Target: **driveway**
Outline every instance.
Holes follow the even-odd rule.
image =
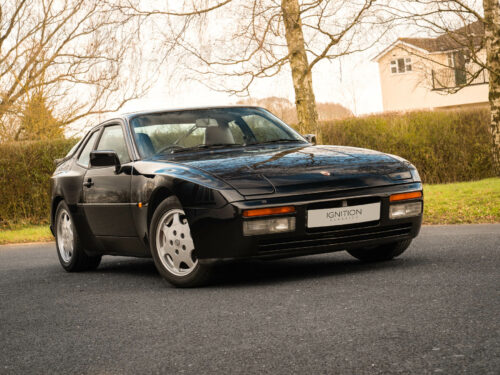
[[[105,257],[98,271],[76,274],[65,273],[59,265],[53,243],[32,245],[0,246],[0,373],[89,373],[110,374],[135,373],[252,374],[256,373],[391,374],[500,374],[500,225],[426,226],[406,253],[396,260],[377,264],[363,264],[344,252],[269,262],[259,261],[221,266],[213,286],[197,289],[175,289],[159,278],[151,260],[113,257]]]

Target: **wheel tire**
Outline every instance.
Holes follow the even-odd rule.
[[[92,270],[96,269],[99,265],[101,261],[101,256],[91,256],[86,253],[76,232],[71,214],[67,204],[62,200],[58,205],[55,216],[55,234],[57,254],[62,267],[69,272],[78,272]]]
[[[184,212],[180,203],[176,197],[168,197],[158,205],[152,217],[150,225],[150,246],[155,265],[162,277],[175,286],[180,287],[193,287],[205,285],[209,280],[211,272],[211,267],[205,264],[201,264],[196,258],[194,254],[194,244],[191,235],[189,226]]]
[[[385,261],[390,260],[400,255],[408,248],[412,241],[411,239],[408,240],[400,241],[374,247],[349,250],[348,249],[348,253],[354,257],[362,261],[370,262],[381,261]]]

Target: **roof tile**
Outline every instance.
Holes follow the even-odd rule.
[[[482,45],[484,37],[484,26],[482,22],[478,21],[475,22],[460,28],[446,33],[435,38],[399,38],[398,40],[403,42],[425,50],[429,52],[443,52],[463,48],[477,47]]]

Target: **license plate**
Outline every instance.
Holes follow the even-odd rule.
[[[360,223],[365,222],[380,220],[380,202],[354,206],[309,210],[308,212],[307,223],[308,228],[343,225]]]

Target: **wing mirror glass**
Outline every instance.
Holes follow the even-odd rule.
[[[104,167],[115,166],[115,172],[118,173],[120,172],[121,166],[117,153],[115,151],[101,150],[95,150],[90,153],[90,163],[91,167]]]
[[[314,144],[312,145],[316,145],[317,141],[316,140],[316,135],[314,134],[306,134],[302,136],[308,141],[308,142]]]

